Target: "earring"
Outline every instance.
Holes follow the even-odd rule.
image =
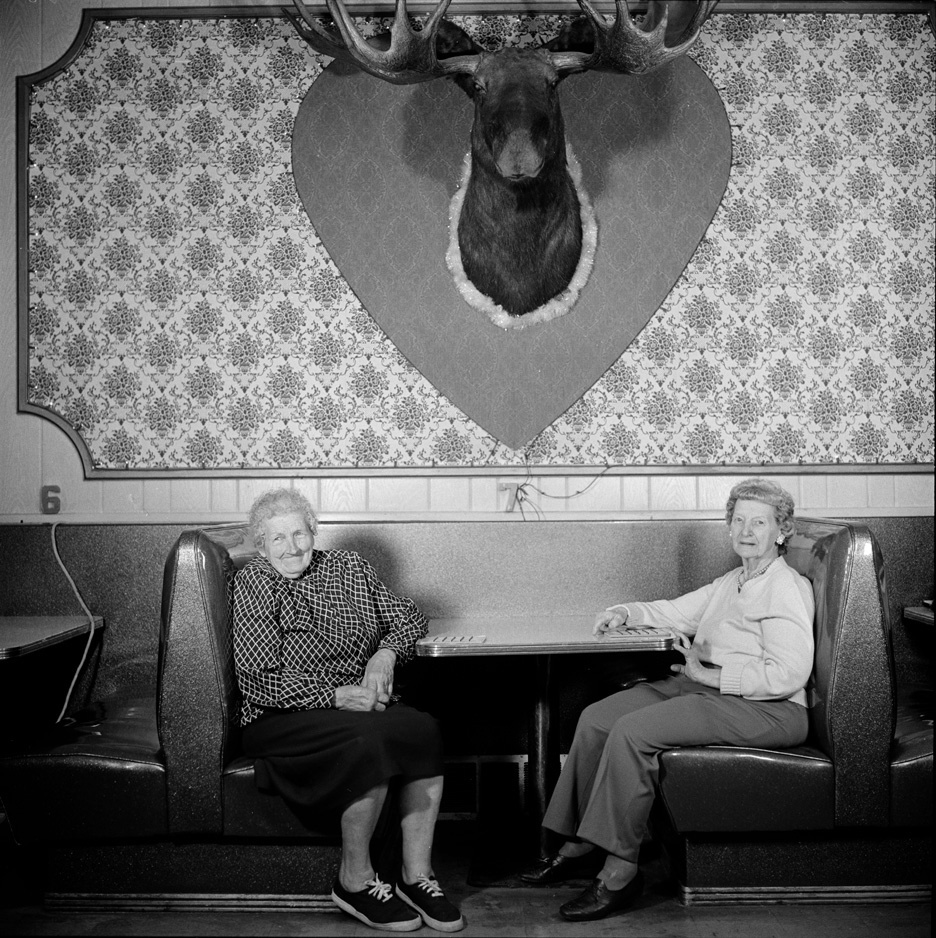
[[[783,535],[781,534],[776,540],[775,542],[777,546],[782,546],[784,542],[785,539]]]

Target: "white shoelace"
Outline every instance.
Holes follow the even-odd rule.
[[[365,881],[365,886],[370,887],[368,893],[380,901],[386,902],[391,898],[392,894],[391,886],[387,883],[381,882],[377,876],[372,880]]]
[[[420,875],[414,885],[428,892],[432,898],[438,898],[444,895],[436,879],[425,875]]]

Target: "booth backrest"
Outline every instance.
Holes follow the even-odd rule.
[[[890,653],[882,559],[872,535],[864,525],[806,520],[799,521],[786,558],[788,563],[812,581],[816,605],[815,629],[816,653],[810,691],[811,742],[830,756],[835,768],[835,826],[869,826],[889,824],[889,766],[896,714],[894,677]]]
[[[582,522],[518,523],[480,522],[379,522],[321,525],[316,547],[356,549],[373,563],[381,579],[395,592],[412,598],[429,617],[512,616],[590,612],[619,601],[673,597],[708,582],[738,563],[724,535],[724,522]],[[811,688],[813,742],[835,762],[835,826],[888,824],[888,769],[895,714],[880,557],[869,530],[863,525],[800,518],[787,560],[813,582],[816,599],[816,664]],[[246,525],[240,523],[184,532],[170,554],[165,567],[159,693],[160,734],[166,756],[170,831],[223,831],[222,769],[237,753],[236,688],[231,647],[231,585],[233,573],[257,553]]]
[[[169,831],[174,834],[193,832],[223,833],[222,769],[238,752],[237,707],[238,695],[233,663],[230,592],[234,567],[224,547],[202,531],[183,532],[170,553],[165,564],[158,680],[158,725],[166,760]]]

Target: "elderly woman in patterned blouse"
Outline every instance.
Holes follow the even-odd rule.
[[[393,692],[394,666],[412,658],[415,642],[426,633],[427,621],[411,600],[395,596],[378,579],[371,565],[354,551],[313,549],[318,522],[309,502],[295,490],[279,489],[260,495],[251,508],[249,520],[260,553],[237,574],[234,584],[234,647],[237,676],[242,695],[241,719],[244,753],[255,758],[258,784],[303,809],[341,812],[342,855],[331,898],[343,910],[376,929],[403,931],[419,928],[423,922],[440,931],[457,931],[465,926],[459,910],[447,900],[434,875],[430,856],[443,783],[440,736],[435,719],[398,701]],[[370,843],[392,779],[398,776],[402,839],[402,872],[394,887],[380,880],[371,862]]]

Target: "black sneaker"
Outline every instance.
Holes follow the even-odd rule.
[[[417,911],[426,925],[439,931],[448,932],[459,931],[465,927],[465,921],[460,912],[445,896],[436,879],[429,876],[420,876],[415,883],[410,885],[400,881],[396,884],[396,893],[406,903]]]
[[[412,931],[422,926],[422,918],[418,915],[414,916],[404,903],[394,896],[391,885],[383,882],[375,875],[374,879],[366,881],[366,889],[356,892],[345,890],[337,879],[333,885],[331,896],[333,901],[339,908],[375,929],[394,931]]]

